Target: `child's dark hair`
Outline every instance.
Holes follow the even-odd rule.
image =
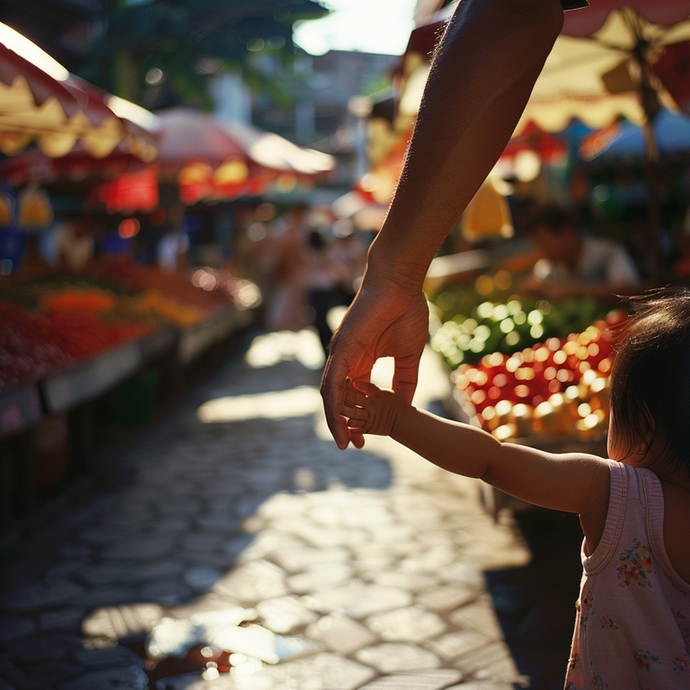
[[[667,465],[670,473],[685,467],[690,479],[690,289],[682,287],[668,287],[651,290],[638,297],[628,298],[633,305],[634,315],[621,334],[611,376],[611,407],[616,438],[625,454],[631,454],[642,445],[648,449],[656,441],[661,443],[661,462]]]

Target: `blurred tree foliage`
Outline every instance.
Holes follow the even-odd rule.
[[[102,0],[105,12],[100,31],[95,31],[86,52],[86,59],[78,70],[80,76],[114,94],[148,107],[160,107],[178,102],[195,103],[204,107],[211,107],[206,86],[207,77],[224,70],[241,71],[244,81],[253,89],[271,93],[279,102],[287,97],[279,85],[262,72],[260,56],[273,52],[280,60],[290,60],[293,54],[292,27],[297,20],[319,18],[329,12],[317,0]]]

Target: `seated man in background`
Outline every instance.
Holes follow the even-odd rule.
[[[616,295],[635,292],[640,282],[640,276],[636,266],[624,247],[614,241],[579,234],[572,216],[568,210],[556,205],[547,205],[537,209],[527,221],[524,230],[525,234],[538,248],[544,256],[534,267],[534,274],[519,286],[523,292],[540,294],[549,299],[587,296],[603,300],[614,300]]]

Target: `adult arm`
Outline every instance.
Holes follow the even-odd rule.
[[[359,292],[332,341],[321,387],[329,427],[339,447],[363,444],[362,435],[353,437],[339,411],[344,395],[345,377],[367,378],[376,359],[390,355],[395,358],[394,389],[409,403],[416,388],[419,362],[428,331],[428,311],[422,291],[423,280],[434,254],[503,151],[522,113],[535,82],[561,28],[564,17],[559,0],[462,0],[450,21],[434,59],[403,170],[382,229],[370,247],[365,274]]]

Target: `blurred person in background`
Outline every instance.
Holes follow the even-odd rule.
[[[344,276],[339,285],[339,304],[343,306],[349,306],[355,296],[366,267],[366,249],[363,239],[350,220],[338,220],[333,224],[332,229],[334,238],[331,247],[331,253],[337,261],[344,265]]]
[[[313,228],[309,233],[304,255],[303,272],[303,280],[306,291],[307,304],[311,313],[305,320],[312,322],[317,331],[323,351],[327,357],[329,344],[333,333],[328,322],[328,315],[331,309],[340,303],[339,294],[341,284],[347,277],[347,270],[345,264],[337,259],[332,252],[333,241],[326,238],[324,232]]]
[[[88,215],[66,218],[59,223],[55,232],[53,249],[56,257],[58,266],[62,269],[74,272],[82,272],[93,263],[95,247],[92,218]]]
[[[175,202],[167,209],[164,224],[167,231],[160,239],[156,247],[156,259],[160,268],[172,272],[184,272],[187,267],[190,244],[189,238],[184,226],[185,206],[179,202]]]
[[[303,272],[309,232],[307,221],[308,207],[304,204],[297,204],[290,208],[284,219],[273,225],[273,230],[276,234],[272,237],[268,251],[264,258],[264,269],[268,275],[270,284],[273,289],[270,295],[266,316],[266,326],[272,330],[300,330],[304,325],[304,306],[306,297]]]
[[[539,207],[534,210],[524,225],[524,233],[536,246],[544,257],[534,267],[533,275],[520,284],[520,292],[542,296],[548,299],[561,299],[571,297],[590,297],[606,301],[616,301],[616,295],[633,293],[641,283],[638,269],[625,248],[614,241],[579,233],[572,212],[560,206],[552,204]]]
[[[34,230],[24,232],[23,236],[24,243],[18,270],[18,275],[20,275],[22,280],[28,280],[34,277],[39,277],[50,272],[53,268],[49,261],[45,257],[41,248],[41,237],[40,232]]]
[[[332,321],[335,317],[332,310],[338,307],[347,307],[353,299],[365,267],[366,253],[362,243],[355,233],[352,224],[337,220],[330,229],[312,230],[309,234],[308,248],[305,254],[304,279],[307,290],[307,301],[312,313],[310,320],[316,328],[324,353],[328,356],[329,344],[333,334]]]

